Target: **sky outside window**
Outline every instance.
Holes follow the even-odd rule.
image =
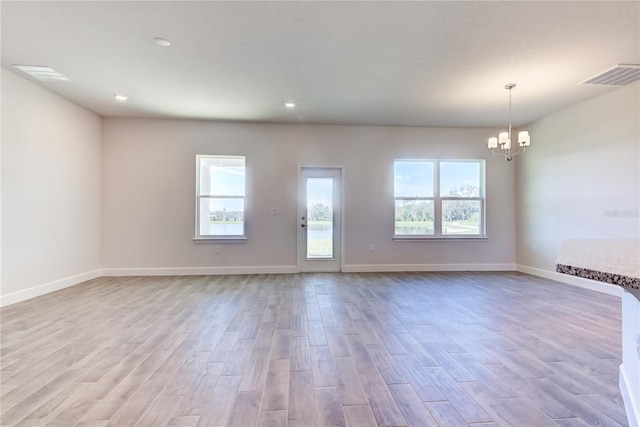
[[[479,167],[479,163],[475,162],[440,162],[440,195],[444,197],[452,195],[452,191],[458,190],[462,187],[469,186],[475,187],[475,191],[464,196],[475,197],[479,196],[479,178],[480,174]]]
[[[433,162],[414,161],[396,161],[394,168],[395,197],[433,197],[434,185],[434,166]]]

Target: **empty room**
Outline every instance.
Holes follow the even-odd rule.
[[[640,426],[640,1],[426,1],[422,2],[316,1],[1,1],[0,426],[162,426],[185,427],[250,426],[329,427]]]

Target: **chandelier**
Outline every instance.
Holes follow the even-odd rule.
[[[507,161],[511,161],[513,157],[525,153],[526,147],[530,145],[530,137],[528,131],[520,131],[518,134],[518,143],[520,147],[517,151],[512,151],[512,129],[511,118],[512,112],[511,91],[516,85],[515,83],[511,83],[504,86],[509,92],[509,118],[508,131],[499,133],[497,137],[493,136],[488,139],[488,146],[494,156],[504,156]],[[502,149],[502,153],[494,151],[498,148]]]

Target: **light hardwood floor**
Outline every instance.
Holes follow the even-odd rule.
[[[102,278],[5,308],[1,314],[1,425],[6,426],[336,426],[486,426],[490,425],[541,426],[627,425],[627,421],[618,387],[618,369],[621,353],[620,300],[614,297],[517,273],[393,273],[385,274],[325,274],[175,277]]]

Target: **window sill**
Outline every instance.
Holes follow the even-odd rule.
[[[226,243],[224,242],[233,243],[245,243],[247,240],[246,236],[234,236],[228,237],[214,236],[209,237],[194,237],[192,240],[196,243],[206,243],[210,242],[219,243]]]
[[[393,237],[393,241],[405,242],[418,241],[485,241],[489,239],[485,236],[447,236],[449,237],[441,236],[409,236],[395,235]]]

